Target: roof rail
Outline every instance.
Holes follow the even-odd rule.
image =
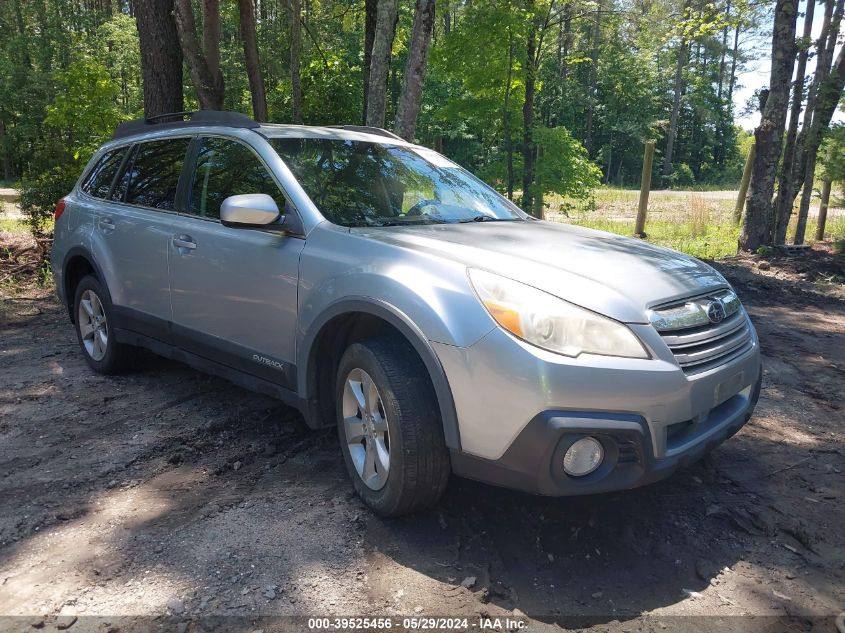
[[[334,126],[327,126],[331,127],[360,132],[378,135],[404,141],[403,138],[394,133],[379,127],[356,125],[338,125]]]
[[[119,124],[112,135],[112,139],[117,139],[141,133],[174,127],[193,126],[221,126],[250,129],[259,128],[260,124],[242,113],[226,111],[201,110],[197,111],[166,113],[141,119],[126,122]]]

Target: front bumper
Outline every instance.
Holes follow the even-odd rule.
[[[749,419],[758,400],[762,375],[758,341],[752,327],[752,348],[716,368],[692,375],[685,374],[652,327],[631,326],[652,351],[652,360],[588,357],[571,359],[539,350],[497,329],[468,349],[435,345],[451,386],[458,415],[461,449],[452,451],[452,467],[455,474],[499,485],[547,495],[591,494],[640,486],[665,478],[679,468],[693,462],[741,428]],[[605,460],[595,472],[583,477],[570,477],[563,472],[563,455],[572,443],[586,434],[599,439],[605,450]]]
[[[537,494],[566,496],[601,493],[638,487],[669,477],[678,469],[690,465],[738,431],[750,418],[759,397],[762,376],[761,372],[756,383],[745,393],[738,394],[712,411],[705,419],[697,423],[703,439],[685,450],[660,458],[656,457],[652,449],[654,443],[646,420],[638,415],[589,412],[553,411],[543,412],[531,420],[501,458],[494,460],[481,458],[457,451],[452,451],[452,468],[457,475],[505,487]],[[604,448],[605,459],[597,470],[583,477],[571,477],[563,471],[563,458],[566,451],[576,440],[588,435],[599,440]]]

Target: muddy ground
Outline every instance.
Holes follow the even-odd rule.
[[[741,294],[760,333],[765,360],[762,396],[755,417],[742,431],[700,463],[662,483],[623,493],[572,499],[539,498],[456,479],[435,511],[400,520],[383,520],[370,514],[351,492],[333,433],[310,433],[291,408],[174,363],[143,353],[135,372],[119,377],[96,376],[84,363],[65,312],[47,291],[30,287],[4,296],[0,316],[0,615],[0,631],[75,630],[271,631],[291,625],[282,615],[377,616],[432,615],[521,617],[534,630],[586,628],[592,631],[808,630],[835,631],[834,617],[845,609],[845,432],[845,299],[842,258],[817,251],[758,265],[756,258],[736,258],[719,265]]]

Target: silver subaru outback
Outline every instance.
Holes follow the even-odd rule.
[[[735,292],[718,272],[693,258],[634,239],[534,219],[444,156],[376,128],[263,125],[235,113],[199,112],[188,120],[176,115],[122,124],[92,159],[73,191],[57,205],[52,266],[59,296],[66,305],[87,364],[107,375],[126,368],[137,345],[292,404],[312,428],[337,426],[343,458],[357,493],[378,514],[395,516],[429,507],[439,499],[451,474],[545,495],[576,495],[631,488],[664,478],[727,439],[749,419],[760,393],[761,365],[757,335]]]

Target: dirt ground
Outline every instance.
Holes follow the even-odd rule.
[[[0,631],[68,630],[73,631],[244,631],[307,630],[307,622],[278,616],[466,616],[475,631],[479,617],[508,617],[529,623],[528,630],[653,631],[835,631],[834,617],[845,609],[845,428],[845,302],[843,259],[819,250],[760,263],[757,258],[733,258],[718,265],[740,292],[760,334],[766,369],[757,413],[744,429],[703,461],[659,484],[623,493],[571,499],[539,498],[455,479],[436,510],[396,521],[374,517],[352,494],[333,434],[308,432],[297,413],[280,403],[145,353],[134,372],[118,377],[97,376],[85,366],[66,313],[48,291],[32,287],[4,296],[0,313],[0,615]]]

